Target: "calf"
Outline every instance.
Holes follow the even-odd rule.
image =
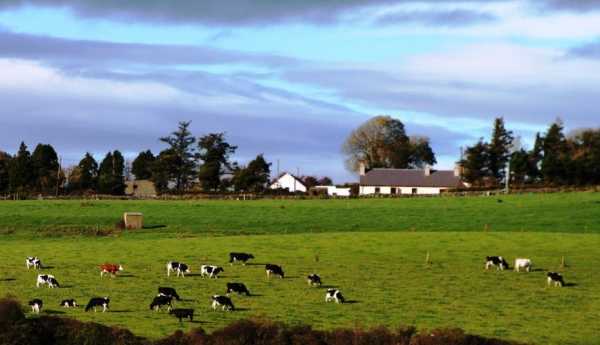
[[[266,270],[267,278],[270,278],[271,275],[277,275],[281,278],[284,278],[284,273],[282,267],[274,264],[266,264],[265,268]]]
[[[184,278],[184,273],[189,273],[191,272],[188,266],[188,265],[179,262],[171,261],[172,262],[168,262],[166,266],[167,270],[167,276],[170,276],[170,272],[173,271],[177,273],[177,277],[179,277],[180,273]]]
[[[202,265],[201,268],[201,275],[203,278],[206,274],[209,278],[218,278],[218,274],[221,272],[224,272],[224,269],[221,267],[209,265]]]
[[[178,318],[180,323],[181,323],[183,318],[189,318],[190,322],[194,321],[193,320],[194,310],[192,309],[184,309],[178,308],[180,309],[173,309],[169,311],[169,314],[173,315],[177,318]]]
[[[40,269],[42,268],[41,261],[38,257],[27,257],[26,260],[26,266],[28,270],[32,267],[35,269]]]
[[[158,290],[159,295],[168,296],[175,298],[178,302],[179,301],[181,300],[175,289],[170,287],[159,287]]]
[[[322,284],[320,276],[317,274],[311,274],[307,276],[307,279],[308,285],[313,286],[321,286]]]
[[[103,308],[102,312],[104,312],[109,309],[110,298],[106,297],[93,297],[95,298],[91,298],[86,307],[85,310],[87,312],[92,309],[96,312],[96,308],[100,306]]]
[[[104,274],[107,273],[111,274],[111,277],[114,277],[119,271],[123,271],[123,267],[121,265],[105,263],[99,266],[101,271],[100,275],[101,275],[102,278]]]
[[[554,284],[554,286],[563,287],[565,284],[563,278],[563,277],[560,273],[554,272],[548,272],[547,275],[547,283],[549,287],[553,282]]]
[[[336,289],[328,289],[326,293],[325,300],[327,302],[334,301],[337,303],[342,303],[346,302],[340,290]]]
[[[32,312],[40,314],[39,313],[43,305],[43,301],[40,299],[36,299],[38,298],[31,300],[28,303],[29,306],[31,306]]]
[[[36,287],[39,287],[40,285],[47,284],[49,288],[60,287],[59,283],[58,282],[53,275],[45,274],[39,274],[37,278]]]
[[[229,254],[230,259],[229,261],[230,265],[233,265],[234,262],[241,261],[244,266],[249,259],[254,259],[254,257],[252,254],[244,253],[237,253],[233,252]]]
[[[517,258],[516,260],[515,258],[514,270],[517,272],[519,272],[521,268],[525,269],[528,272],[530,272],[532,265],[532,263],[530,259],[522,258]]]
[[[485,270],[486,269],[487,271],[490,267],[495,266],[497,267],[497,270],[502,270],[510,268],[508,264],[502,256],[486,256]]]
[[[155,297],[150,305],[150,310],[154,310],[156,311],[160,310],[160,307],[165,306],[167,306],[167,310],[171,311],[172,307],[172,298],[174,297],[168,296],[160,295]]]
[[[66,308],[78,307],[79,306],[76,301],[77,300],[71,299],[66,299],[62,301],[61,300],[60,306]]]
[[[250,296],[250,293],[246,286],[242,283],[231,283],[231,282],[226,284],[227,288],[227,290],[226,294],[228,295],[232,292],[234,292],[240,294],[245,294],[246,296]]]
[[[212,304],[213,311],[217,309],[217,307],[222,307],[222,310],[226,311],[224,310],[232,311],[235,309],[233,304],[230,298],[226,296],[216,295],[215,294],[212,298],[213,301]]]

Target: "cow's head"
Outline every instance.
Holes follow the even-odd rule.
[[[250,255],[249,253],[248,258],[253,259],[254,259],[254,257],[251,253]]]

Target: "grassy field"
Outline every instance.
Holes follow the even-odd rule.
[[[381,200],[209,202],[8,202],[0,203],[0,228],[6,233],[0,236],[0,289],[2,294],[13,294],[24,302],[35,297],[43,298],[47,312],[129,328],[137,334],[157,338],[171,333],[181,326],[164,312],[150,312],[148,306],[158,286],[174,286],[185,300],[176,305],[196,309],[198,323],[185,323],[181,328],[201,327],[209,331],[223,326],[235,319],[258,316],[293,323],[308,323],[317,328],[331,328],[343,326],[414,325],[419,328],[460,327],[471,333],[543,344],[600,344],[600,281],[598,277],[600,262],[600,196],[595,193],[502,197],[502,204],[495,198],[456,198]],[[51,236],[53,230],[65,234],[80,227],[112,227],[122,211],[144,211],[150,227],[163,227],[102,237],[80,236]],[[232,296],[238,310],[232,313],[214,312],[210,309],[210,295],[225,292],[225,282],[244,281],[254,295],[250,297]],[[530,257],[534,263],[534,273],[483,271],[483,258],[487,255],[503,255],[511,261],[516,257]],[[57,304],[62,298],[74,298],[84,304],[90,296],[111,296],[111,312],[104,314],[62,309]],[[36,272],[26,270],[24,260],[27,255],[38,255],[49,268],[42,271],[55,275],[63,287],[59,289],[35,288]],[[304,276],[318,271],[326,286],[338,286],[352,303],[344,305],[324,304],[325,288],[308,288]],[[166,277],[165,265],[168,260],[179,260],[192,265],[193,275],[184,278]],[[122,263],[126,269],[120,277],[100,279],[97,265],[104,262]],[[255,255],[254,265],[228,266],[227,255],[230,251],[248,251]],[[222,278],[214,280],[202,279],[197,275],[201,264],[225,265]],[[562,271],[569,286],[563,288],[546,288],[545,270]],[[287,278],[267,281],[262,263],[283,264]],[[432,266],[424,265],[427,251],[431,254]],[[568,266],[560,269],[561,256],[565,256]]]

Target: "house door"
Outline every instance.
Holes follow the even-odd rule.
[[[412,188],[412,194],[415,195],[417,194],[418,190],[417,188]]]
[[[397,194],[397,188],[393,187],[392,187],[390,191],[391,194],[393,195]]]

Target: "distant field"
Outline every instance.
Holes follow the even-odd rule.
[[[48,312],[127,327],[137,334],[156,338],[169,334],[179,327],[178,322],[163,312],[153,313],[147,308],[158,286],[174,286],[186,300],[177,305],[196,308],[199,324],[184,323],[184,330],[200,326],[209,331],[239,318],[262,316],[291,323],[304,322],[319,328],[331,328],[343,326],[416,325],[419,329],[439,327],[460,327],[472,333],[543,344],[592,344],[600,333],[600,281],[598,277],[600,236],[587,234],[497,233],[386,233],[275,235],[172,239],[148,238],[144,235],[129,235],[119,238],[94,238],[31,240],[11,239],[0,242],[0,259],[4,264],[0,271],[0,291],[15,295],[24,302],[35,297],[43,298]],[[232,298],[240,310],[232,313],[214,312],[209,308],[211,294],[224,293],[227,281],[243,281],[256,296]],[[164,264],[173,258],[189,263],[196,275],[202,263],[226,265],[222,279],[210,280],[191,275],[185,278],[166,277]],[[519,256],[532,257],[536,271],[529,273],[483,271],[483,259],[486,254],[502,254],[511,259]],[[227,254],[230,250],[250,251],[256,255],[255,264],[269,262],[283,264],[287,279],[267,281],[262,265],[226,266]],[[60,289],[35,288],[35,272],[25,270],[24,256],[35,253],[45,260],[46,265],[54,267],[43,271],[54,275],[65,287]],[[93,295],[112,297],[112,311],[105,314],[84,313],[82,309],[65,311],[57,306],[60,299],[71,297],[83,303]],[[312,272],[320,273],[326,286],[338,286],[352,303],[345,305],[324,304],[324,288],[309,288],[303,277]],[[561,255],[566,256],[569,265],[563,272],[569,286],[564,288],[545,288],[545,270],[558,269]],[[121,277],[100,279],[97,264],[105,261],[123,263],[125,270]],[[427,269],[424,263],[427,250],[432,254],[433,266]]]
[[[199,323],[184,323],[183,328],[201,327],[209,331],[223,326],[235,319],[257,316],[293,323],[307,323],[317,328],[332,328],[344,326],[413,325],[419,328],[460,327],[471,333],[541,344],[600,344],[600,280],[598,276],[600,264],[600,193],[572,193],[491,197],[345,200],[185,201],[38,201],[0,202],[0,295],[13,294],[23,302],[38,296],[44,300],[47,312],[129,328],[137,334],[157,338],[170,334],[180,326],[173,317],[149,311],[148,306],[158,286],[175,286],[185,299],[179,306],[196,308]],[[223,278],[210,281],[194,275],[181,279],[165,277],[165,263],[171,259],[190,263],[195,274],[204,263],[226,265]],[[224,293],[227,281],[245,282],[256,296],[232,298],[240,310],[233,313],[213,312],[209,307],[211,294]],[[516,257],[530,257],[536,270],[530,273],[483,271],[483,258],[487,255],[503,255],[511,261]],[[124,211],[144,211],[147,229],[99,237],[73,235],[112,229]],[[255,264],[274,263],[283,265],[287,279],[266,281],[263,265],[231,266],[226,264],[229,251],[247,251],[256,254]],[[85,313],[81,310],[62,310],[57,303],[63,298],[72,297],[84,304],[92,295],[112,297],[112,312],[104,314]],[[24,258],[30,255],[39,256],[63,285],[61,289],[35,288],[35,272],[25,270]],[[303,278],[312,271],[321,274],[325,285],[339,287],[352,303],[345,305],[324,304],[324,289],[309,288]],[[120,277],[100,279],[97,265],[105,262],[123,263],[125,270]],[[546,288],[545,270],[562,270],[569,286],[562,288]],[[426,252],[431,253],[432,267],[425,267]],[[566,257],[567,268],[559,268],[562,255]]]
[[[600,193],[565,193],[491,197],[463,197],[394,199],[308,200],[211,201],[36,201],[0,202],[0,233],[13,232],[26,235],[40,231],[44,234],[76,233],[80,228],[112,228],[124,211],[142,211],[145,215],[146,225],[153,227],[152,233],[170,232],[212,234],[268,234],[361,231],[483,231],[486,227],[490,231],[504,231],[600,233]]]

